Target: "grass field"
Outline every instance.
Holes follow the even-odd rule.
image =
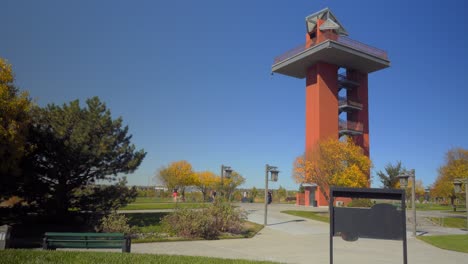
[[[200,208],[205,206],[208,204],[202,203],[187,203],[183,202],[173,203],[160,203],[154,202],[156,203],[147,202],[139,203],[135,202],[128,205],[124,207],[121,207],[120,210],[156,210],[165,209],[186,208]]]
[[[459,218],[451,217],[439,218],[431,217],[430,220],[434,223],[435,223],[444,227],[457,228],[465,228],[467,227],[466,218]]]
[[[453,211],[453,207],[450,205],[444,205],[428,203],[425,204],[421,203],[416,203],[416,210],[425,211],[432,211],[430,210],[439,211]],[[407,205],[409,209],[409,204],[407,204]],[[458,206],[457,207],[458,209]]]
[[[292,210],[288,210],[286,211],[281,211],[281,213],[283,213],[301,217],[319,221],[329,223],[329,220],[328,213],[322,214],[324,213],[319,213],[307,211],[300,211]]]
[[[461,252],[468,253],[468,235],[445,235],[441,236],[418,236],[417,238],[434,246],[444,249]]]
[[[172,198],[145,197],[137,197],[134,202],[124,207],[120,208],[120,210],[156,210],[165,209],[186,208],[201,208],[211,203],[184,202],[173,202]]]
[[[0,251],[0,264],[6,263],[17,264],[31,264],[42,263],[46,264],[59,263],[63,264],[106,263],[118,264],[122,263],[142,263],[159,264],[163,263],[174,264],[199,264],[224,263],[231,264],[270,263],[275,263],[275,262],[240,260],[225,259],[202,257],[182,256],[158,255],[127,253],[88,252],[54,251],[20,250],[7,250],[3,251]]]

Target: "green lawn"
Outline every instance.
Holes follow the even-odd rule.
[[[137,197],[135,201],[135,203],[169,203],[173,202],[172,198],[168,198],[150,197]]]
[[[88,252],[56,251],[19,250],[7,250],[3,251],[0,251],[0,264],[6,263],[17,264],[30,264],[43,263],[47,264],[58,263],[64,264],[105,263],[119,264],[134,263],[150,263],[159,264],[163,263],[174,264],[199,264],[222,263],[244,264],[255,263],[276,263],[274,262],[241,260],[237,260],[203,257],[181,256],[158,255],[127,253]]]
[[[441,218],[431,217],[430,220],[435,223],[444,227],[457,228],[466,228],[467,226],[466,222],[466,218],[461,218],[449,217]]]
[[[283,213],[301,217],[319,221],[329,223],[329,218],[328,213],[319,213],[307,211],[288,210],[286,211],[281,211],[281,213]]]
[[[200,208],[205,206],[208,204],[202,203],[187,203],[183,202],[173,203],[175,202],[169,203],[160,203],[156,202],[152,203],[147,201],[143,202],[140,202],[142,203],[136,202],[132,203],[124,207],[120,208],[120,210],[148,210],[165,209],[186,208]]]
[[[416,210],[425,211],[435,210],[436,211],[453,211],[453,207],[450,205],[444,205],[427,203],[425,204],[420,203],[416,203]],[[408,209],[409,208],[409,204],[407,204]]]
[[[434,246],[444,249],[461,252],[468,253],[468,235],[445,235],[441,236],[418,236],[417,238]]]

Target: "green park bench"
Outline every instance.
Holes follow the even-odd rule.
[[[122,233],[78,233],[56,232],[46,232],[44,236],[43,243],[43,250],[54,250],[58,248],[84,248],[88,249],[101,248],[121,248],[123,252],[130,252],[131,248],[131,241],[130,237],[126,236]]]

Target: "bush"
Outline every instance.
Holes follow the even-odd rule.
[[[177,209],[171,214],[163,218],[162,224],[165,231],[171,234],[187,238],[192,238],[217,239],[221,233],[226,232],[237,234],[242,232],[242,225],[246,217],[245,213],[241,210],[234,208],[230,204],[217,201],[212,205],[205,208],[196,210],[186,209]]]
[[[120,233],[130,234],[132,233],[132,229],[130,227],[128,223],[128,218],[123,214],[118,214],[117,212],[113,212],[113,213],[103,217],[100,222],[100,224],[96,229],[100,232],[107,232],[111,233],[115,232]]]
[[[354,199],[346,206],[349,207],[369,207],[369,208],[373,206],[374,205],[370,199]]]
[[[234,208],[231,204],[218,201],[216,201],[212,206],[207,208],[206,214],[211,217],[215,220],[216,228],[222,232],[227,232],[237,234],[242,231],[242,223],[247,219],[246,213],[240,209]]]

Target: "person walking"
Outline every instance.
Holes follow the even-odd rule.
[[[216,198],[217,193],[216,190],[213,190],[212,193],[212,199],[214,203]]]
[[[173,195],[172,193],[173,197],[173,201],[176,202],[177,202],[177,195],[178,197],[177,189],[173,189]]]

